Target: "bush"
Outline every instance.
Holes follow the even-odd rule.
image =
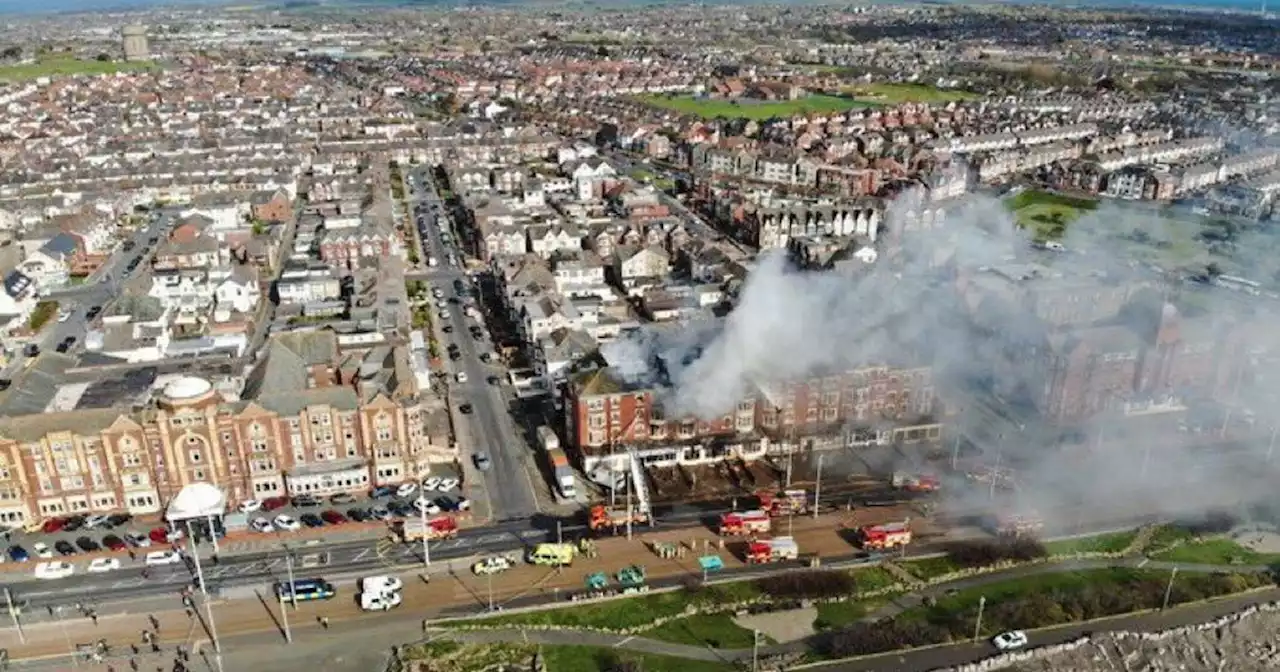
[[[839,658],[878,653],[948,641],[952,634],[946,629],[929,623],[889,621],[874,623],[856,623],[831,634],[818,642],[819,651],[831,657]]]
[[[1203,536],[1227,533],[1237,525],[1238,521],[1235,516],[1229,513],[1219,511],[1207,513],[1199,520],[1183,522],[1178,525],[1195,536]]]
[[[1025,562],[1047,557],[1049,553],[1043,544],[1037,540],[1026,538],[996,541],[973,541],[957,542],[947,546],[947,555],[950,560],[961,567],[974,568],[990,566],[1004,561]]]
[[[801,571],[758,579],[756,585],[765,594],[774,598],[812,599],[823,597],[834,597],[853,594],[856,588],[855,582],[852,576],[846,572],[830,571]]]

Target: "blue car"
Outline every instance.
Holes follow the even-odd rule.
[[[30,558],[29,554],[26,549],[21,546],[15,545],[8,548],[8,556],[15,562],[24,562],[29,560]]]
[[[369,497],[375,499],[383,497],[389,497],[395,494],[396,488],[393,486],[381,486],[371,489]]]

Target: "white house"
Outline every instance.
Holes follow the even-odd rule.
[[[229,268],[223,267],[210,272],[210,280],[214,287],[214,293],[218,311],[232,311],[244,314],[252,313],[256,309],[260,299],[260,288],[257,267],[245,264],[239,264]]]
[[[538,256],[549,259],[554,253],[562,251],[571,252],[580,251],[582,247],[581,235],[575,227],[554,225],[552,226],[530,226],[527,230],[529,249]]]
[[[617,173],[609,163],[599,158],[592,158],[575,165],[571,164],[570,176],[574,181],[576,193],[579,200],[585,201],[596,200],[602,196],[602,189],[606,180],[616,178]]]
[[[37,287],[34,280],[18,271],[12,271],[3,278],[3,291],[0,291],[0,327],[6,332],[25,326],[38,302]]]
[[[72,259],[78,251],[76,238],[68,234],[58,234],[46,242],[38,249],[33,251],[17,265],[16,270],[35,281],[40,291],[45,292],[65,285],[68,281]]]
[[[563,254],[555,258],[553,266],[553,275],[557,293],[566,297],[575,297],[596,296],[603,300],[611,299],[615,294],[605,281],[604,264],[594,253],[581,251],[573,254]]]
[[[180,216],[184,218],[196,215],[201,215],[213,221],[211,232],[223,233],[247,226],[248,218],[250,214],[250,203],[245,201],[220,203],[194,206],[186,208],[180,212]]]
[[[616,276],[620,279],[624,286],[628,286],[638,279],[643,278],[664,278],[670,273],[670,259],[666,252],[656,245],[651,245],[646,247],[624,247],[615,251],[614,260],[614,269]]]

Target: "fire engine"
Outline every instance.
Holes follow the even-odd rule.
[[[767,512],[760,510],[750,510],[752,511],[726,513],[721,515],[719,531],[722,536],[741,536],[757,534],[769,534],[771,527],[771,521]]]
[[[910,543],[912,539],[912,533],[909,526],[909,520],[895,523],[865,526],[859,529],[859,539],[863,548],[869,550],[884,550],[902,547]]]
[[[935,492],[939,490],[941,486],[939,479],[935,476],[931,475],[917,475],[898,472],[894,474],[892,482],[893,487],[910,492]]]
[[[808,511],[808,499],[807,492],[802,489],[790,489],[780,493],[774,493],[770,491],[761,491],[757,494],[760,500],[760,508],[771,516],[801,515]]]
[[[797,559],[799,554],[798,545],[792,537],[781,537],[772,539],[749,543],[746,555],[747,564],[762,564]]]
[[[420,541],[424,536],[429,540],[450,539],[456,537],[458,533],[458,527],[456,521],[448,516],[427,520],[425,527],[420,519],[406,519],[403,524],[402,532],[404,540],[408,542]]]
[[[594,531],[606,528],[616,528],[626,526],[629,519],[632,524],[641,524],[648,521],[648,516],[642,512],[634,509],[630,512],[624,507],[611,508],[601,505],[596,505],[590,510],[589,521],[589,527]]]
[[[1037,513],[1028,513],[997,516],[993,522],[994,532],[1000,536],[1017,537],[1032,535],[1041,531],[1044,526],[1043,520]]]

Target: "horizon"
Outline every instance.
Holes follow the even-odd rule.
[[[32,3],[28,0],[0,0],[0,15],[33,17],[87,13],[121,12],[140,12],[168,8],[188,10],[201,7],[218,8],[241,6],[256,8],[279,8],[289,4],[289,0],[49,0],[41,3]],[[961,0],[914,0],[922,4],[991,4],[1060,6],[1064,8],[1090,7],[1192,9],[1244,12],[1266,12],[1268,5],[1264,0],[1095,0],[1059,3],[1031,0],[991,0],[976,2],[965,2]],[[420,5],[457,5],[480,6],[521,4],[521,0],[300,0],[305,3],[335,7],[379,5],[393,6]],[[594,4],[643,4],[647,5],[668,4],[674,5],[695,4],[692,0],[597,0]],[[765,4],[766,0],[717,0],[709,4]],[[895,1],[870,4],[900,4]],[[906,4],[913,0],[901,0]]]

